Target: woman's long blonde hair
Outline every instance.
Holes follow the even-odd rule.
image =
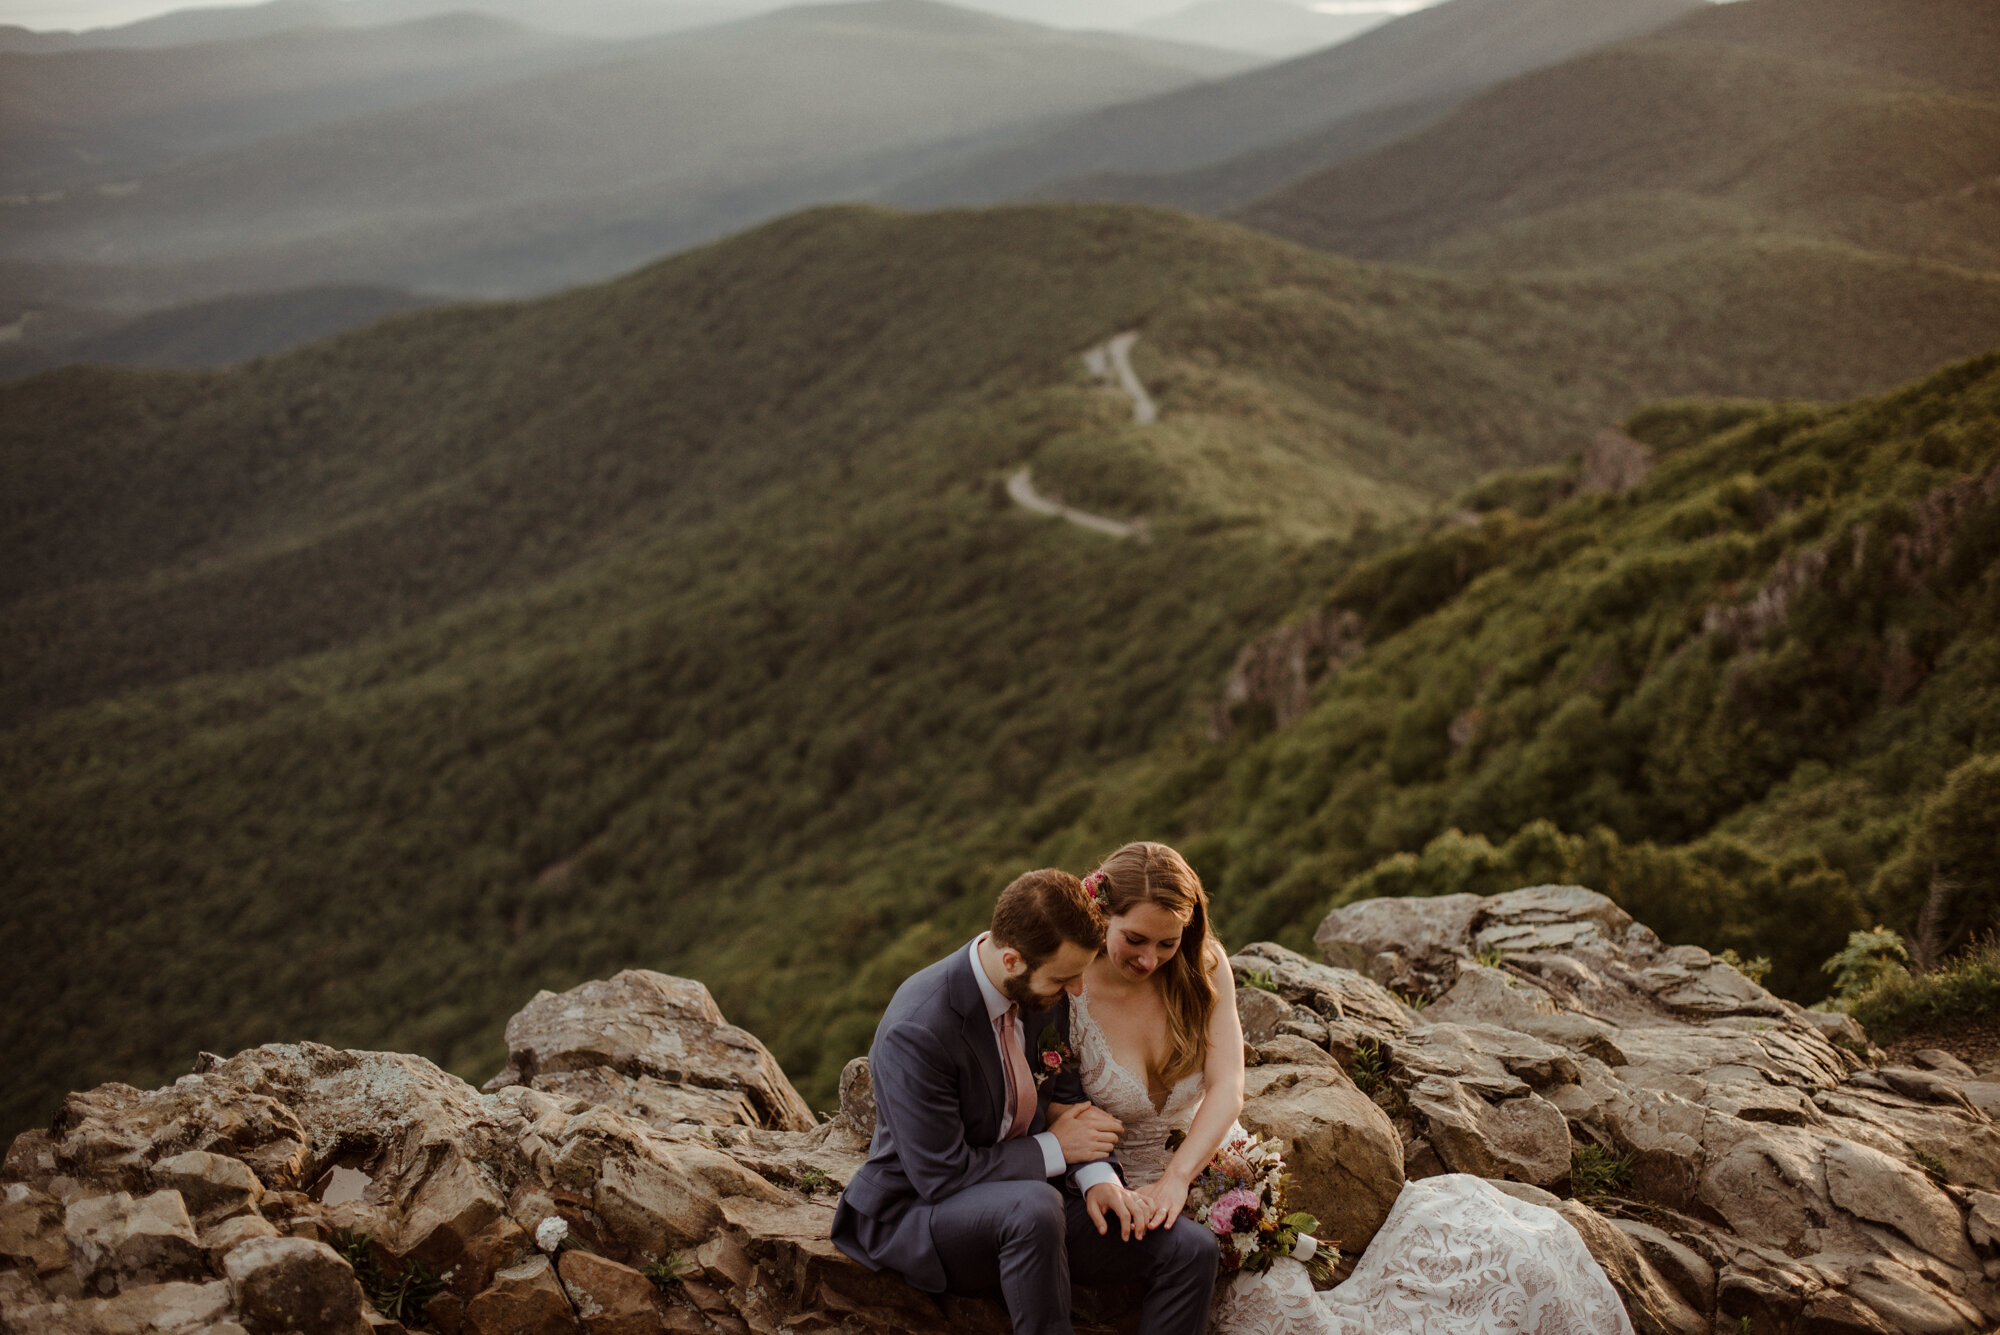
[[[1206,954],[1209,940],[1207,896],[1197,875],[1173,848],[1154,842],[1129,843],[1104,859],[1097,871],[1085,879],[1086,887],[1094,882],[1107,918],[1125,914],[1141,903],[1151,903],[1178,917],[1187,915],[1179,949],[1160,973],[1162,994],[1168,1018],[1169,1056],[1160,1078],[1169,1086],[1205,1065],[1209,1022],[1217,999],[1215,987],[1208,975]]]

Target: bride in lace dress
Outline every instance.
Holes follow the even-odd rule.
[[[1118,1151],[1129,1183],[1151,1207],[1149,1226],[1202,1227],[1182,1214],[1190,1184],[1225,1142],[1242,1136],[1243,1043],[1226,955],[1207,933],[1207,903],[1198,879],[1176,852],[1160,843],[1137,843],[1118,850],[1084,882],[1109,918],[1105,950],[1084,974],[1082,994],[1072,1000],[1071,1034],[1086,1094],[1125,1124]],[[1221,1335],[1633,1335],[1624,1306],[1574,1230],[1555,1211],[1511,1198],[1477,1177],[1455,1174],[1409,1182],[1348,1279],[1328,1292],[1316,1292],[1300,1262],[1280,1259],[1266,1272],[1243,1272],[1218,1289],[1209,1330]],[[1167,1140],[1177,1130],[1186,1138],[1170,1153]]]

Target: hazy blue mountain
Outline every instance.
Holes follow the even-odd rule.
[[[728,0],[334,0],[269,0],[255,5],[190,7],[123,25],[75,31],[34,32],[16,26],[0,26],[0,51],[40,51],[112,48],[153,49],[248,38],[307,27],[379,27],[447,14],[482,14],[556,33],[598,37],[652,36],[720,22],[779,7],[759,0],[731,4]]]
[[[1149,20],[1161,17],[1181,7],[1187,0],[968,0],[969,5],[989,13],[1049,26],[1073,29],[1121,30],[1133,28]]]
[[[1198,0],[1186,7],[1136,25],[1134,31],[1163,38],[1249,52],[1274,59],[1296,56],[1347,40],[1394,17],[1390,11],[1324,14],[1288,0]]]
[[[1089,112],[942,170],[910,178],[891,193],[893,201],[914,206],[979,203],[1034,194],[1055,182],[1102,172],[1169,173],[1222,162],[1261,148],[1281,144],[1363,113],[1463,95],[1511,75],[1656,28],[1702,4],[1704,0],[1447,0],[1326,50],[1215,82]]]
[[[0,234],[6,260],[173,271],[153,286],[151,300],[180,300],[310,281],[367,282],[482,295],[534,291],[610,275],[651,257],[813,202],[869,194],[909,171],[1048,118],[1181,87],[1244,68],[1251,57],[1122,34],[1061,32],[919,0],[797,8],[657,40],[600,63],[305,130],[149,175],[115,198],[88,192],[16,208]]]
[[[0,30],[0,50],[64,50],[106,48],[151,48],[235,40],[310,27],[345,26],[349,21],[347,7],[332,0],[269,0],[259,5],[192,7],[125,24],[77,31],[57,30],[32,32],[16,26]]]
[[[36,192],[76,185],[101,185],[156,172],[184,159],[266,140],[285,133],[606,58],[604,43],[555,36],[487,17],[459,13],[370,28],[311,25],[258,36],[176,46],[0,53],[0,193]],[[317,13],[316,7],[285,5],[286,12]]]
[[[228,297],[152,312],[130,319],[58,320],[51,337],[42,337],[40,323],[31,317],[17,325],[15,339],[0,343],[0,379],[14,378],[54,367],[80,363],[147,367],[190,368],[221,366],[263,356],[434,303],[434,299],[395,289],[359,286],[326,286]]]
[[[1215,215],[1227,213],[1322,169],[1362,155],[1423,128],[1461,104],[1465,96],[1453,94],[1430,100],[1368,109],[1286,141],[1210,165],[1174,172],[1156,173],[1104,171],[1049,182],[1030,192],[1031,199],[1144,203]]]

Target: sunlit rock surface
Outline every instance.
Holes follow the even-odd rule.
[[[281,1044],[250,1050],[152,1092],[114,1084],[69,1096],[51,1126],[16,1139],[0,1182],[0,1331],[369,1330],[651,1332],[1005,1332],[1005,1315],[991,1303],[929,1297],[852,1263],[827,1241],[834,1199],[865,1154],[876,1114],[865,1061],[844,1072],[839,1116],[819,1127],[760,1042],[727,1023],[699,983],[636,971],[532,1001],[508,1027],[510,1067],[482,1093],[419,1057]],[[1289,1141],[1296,1196],[1351,1257],[1373,1236],[1407,1178],[1471,1171],[1561,1211],[1620,1290],[1640,1332],[1842,1332],[1987,1329],[2000,1315],[2000,1139],[1990,1119],[2000,1086],[1941,1050],[1880,1067],[1852,1020],[1805,1014],[1697,948],[1667,946],[1604,897],[1576,887],[1536,887],[1501,896],[1367,901],[1331,913],[1317,935],[1326,963],[1260,943],[1233,957],[1248,1048],[1246,1124]],[[1080,1291],[1079,1326],[1107,1332],[1130,1313],[1131,1293]]]

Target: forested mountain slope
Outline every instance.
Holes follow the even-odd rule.
[[[1805,238],[1987,271],[2000,269],[2000,60],[2000,12],[1978,0],[1746,0],[1697,13],[1649,38],[1597,51],[1498,85],[1435,124],[1383,148],[1307,177],[1240,211],[1245,222],[1318,246],[1354,255],[1508,269],[1582,266],[1765,237]]]
[[[1461,511],[1427,535],[1351,566],[1310,616],[1344,626],[1337,654],[1319,653],[1309,708],[1277,731],[1254,690],[1238,706],[1235,748],[1103,786],[1072,847],[1087,847],[1126,827],[1176,831],[1216,891],[1228,931],[1306,933],[1328,903],[1383,894],[1441,893],[1580,879],[1655,920],[1664,936],[1774,959],[1773,986],[1808,1001],[1829,989],[1818,965],[1870,920],[1949,943],[1994,929],[2000,893],[1992,868],[1932,868],[1917,834],[1925,803],[1960,767],[2000,752],[2000,352],[1957,365],[1895,395],[1839,406],[1696,404],[1651,407],[1629,424],[1657,459],[1650,475],[1626,491],[1578,489],[1574,468],[1494,475],[1460,498]],[[1936,923],[1919,923],[1948,870]]]
[[[991,202],[1069,189],[1066,183],[1098,173],[1162,173],[1219,163],[1332,126],[1416,105],[1446,105],[1502,78],[1655,28],[1699,6],[1699,0],[1450,0],[1391,22],[1337,46],[1202,85],[1092,111],[908,181],[887,196],[894,202],[916,207]]]
[[[1757,809],[1809,757],[1836,769],[1884,746],[1804,718],[1724,789],[1699,764],[1648,789],[1617,768],[1606,785],[1564,767],[1624,757],[1685,715],[1695,756],[1736,736],[1695,651],[1671,654],[1709,605],[1742,602],[1788,552],[1831,541],[1886,495],[1909,505],[1991,463],[1980,370],[1885,407],[1791,415],[1679,451],[1631,498],[1551,502],[1556,482],[1529,480],[1507,515],[1420,540],[1401,524],[1495,467],[1557,463],[1654,395],[1844,394],[1977,349],[2000,323],[2000,292],[1954,273],[1788,265],[1782,250],[1702,276],[1716,306],[1685,311],[1686,272],[1603,283],[1377,269],[1214,222],[1132,208],[1053,206],[911,217],[855,208],[806,213],[606,285],[535,303],[427,311],[226,373],[61,370],[0,389],[0,630],[5,642],[0,838],[11,857],[0,927],[22,967],[0,972],[9,1125],[46,1118],[50,1096],[103,1079],[163,1080],[191,1056],[277,1037],[420,1049],[474,1076],[499,1060],[501,1020],[529,994],[633,963],[695,974],[821,1099],[898,975],[968,925],[1013,872],[1146,833],[1190,843],[1230,933],[1306,922],[1348,877],[1458,821],[1500,836],[1538,815],[1677,845]],[[1209,723],[1238,649],[1332,590],[1364,625],[1365,653],[1291,729],[1209,741]],[[1025,464],[1041,488],[1091,510],[1150,521],[1150,541],[1115,541],[1013,506],[1001,483]],[[1161,418],[1144,428],[1078,355],[1123,329]],[[1908,623],[1914,708],[1960,679],[1934,621]],[[1598,699],[1557,715],[1574,749],[1541,759],[1541,664]],[[1979,729],[1920,743],[1919,766],[1880,780],[1908,801]],[[1696,937],[1764,945],[1761,891]],[[1438,736],[1474,706],[1505,718],[1463,751]],[[1894,830],[1832,860],[1855,894]],[[1979,568],[1950,585],[1950,625],[1976,626]]]

